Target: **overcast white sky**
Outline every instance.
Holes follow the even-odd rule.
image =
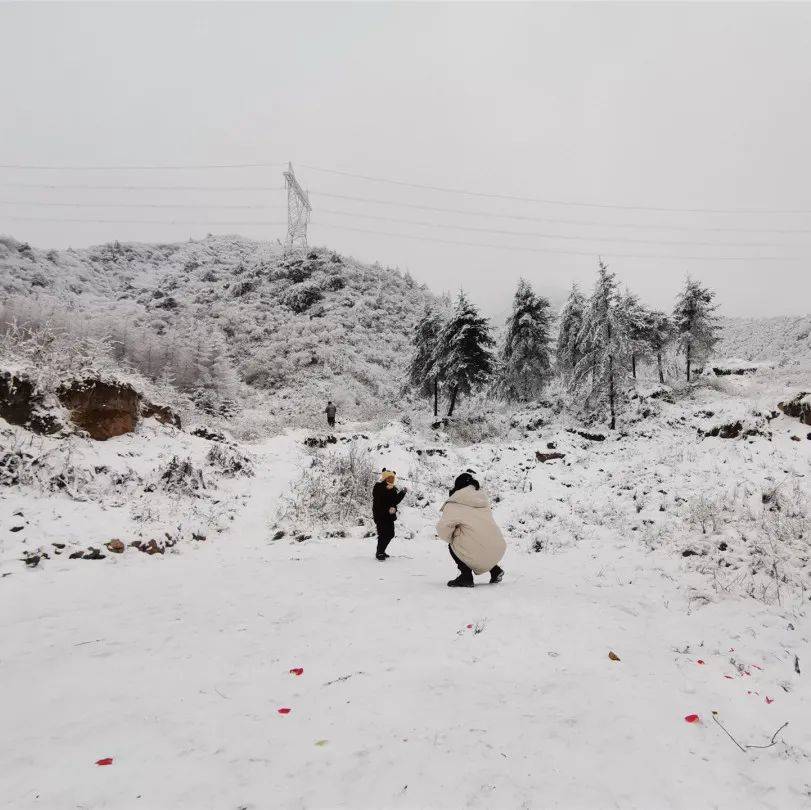
[[[118,165],[294,163],[314,205],[310,242],[406,269],[437,291],[465,288],[491,314],[504,311],[519,275],[531,279],[537,290],[557,298],[575,279],[590,288],[597,255],[604,255],[622,279],[651,304],[667,308],[687,271],[716,288],[725,314],[804,314],[811,305],[811,4],[616,4],[0,4],[0,164],[105,166]],[[99,190],[64,186],[281,186],[280,168],[249,169],[88,171],[0,169],[0,231],[43,247],[80,246],[114,240],[168,241],[225,231],[266,239],[284,236],[282,191]],[[593,204],[589,206],[513,201],[404,187],[318,171],[307,166],[477,192]],[[323,196],[333,194],[482,213],[462,214]],[[757,209],[757,213],[676,213],[651,209]],[[169,220],[232,221],[267,224],[170,224]],[[40,218],[138,220],[143,222],[46,221]]]

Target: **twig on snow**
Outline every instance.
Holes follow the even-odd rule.
[[[324,686],[328,686],[336,683],[345,681],[356,675],[366,674],[362,670],[357,672],[348,674],[337,678],[324,684]]]
[[[778,735],[789,724],[788,720],[774,732],[769,743],[765,745],[741,745],[722,724],[713,712],[712,719],[736,745],[744,754],[749,749],[765,749],[776,745],[777,741],[776,739]]]
[[[101,642],[105,639],[101,639],[90,640],[77,643],[76,643],[72,646],[80,646],[88,644],[96,643]]]

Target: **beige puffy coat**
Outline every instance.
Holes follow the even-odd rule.
[[[493,518],[488,498],[484,492],[469,486],[456,491],[442,507],[442,516],[437,525],[437,533],[440,539],[449,543],[455,554],[477,574],[481,574],[491,570],[502,558],[506,550],[506,543],[500,530]]]

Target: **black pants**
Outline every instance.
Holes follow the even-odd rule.
[[[473,574],[472,569],[457,556],[453,550],[452,546],[449,544],[448,548],[451,556],[455,562],[462,576],[466,579],[473,580]],[[497,564],[490,571],[491,576],[498,574],[501,570]]]
[[[327,418],[328,424],[329,427],[334,427],[335,425],[335,417],[329,417]]]
[[[389,544],[394,537],[395,533],[395,526],[394,521],[376,521],[377,534],[378,539],[376,555],[384,554]]]

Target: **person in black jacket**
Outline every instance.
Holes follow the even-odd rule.
[[[407,493],[406,489],[399,490],[395,485],[396,472],[384,469],[381,476],[381,480],[374,485],[372,493],[373,503],[373,517],[376,525],[378,538],[376,560],[385,561],[389,556],[386,552],[387,547],[394,537],[397,508]]]

